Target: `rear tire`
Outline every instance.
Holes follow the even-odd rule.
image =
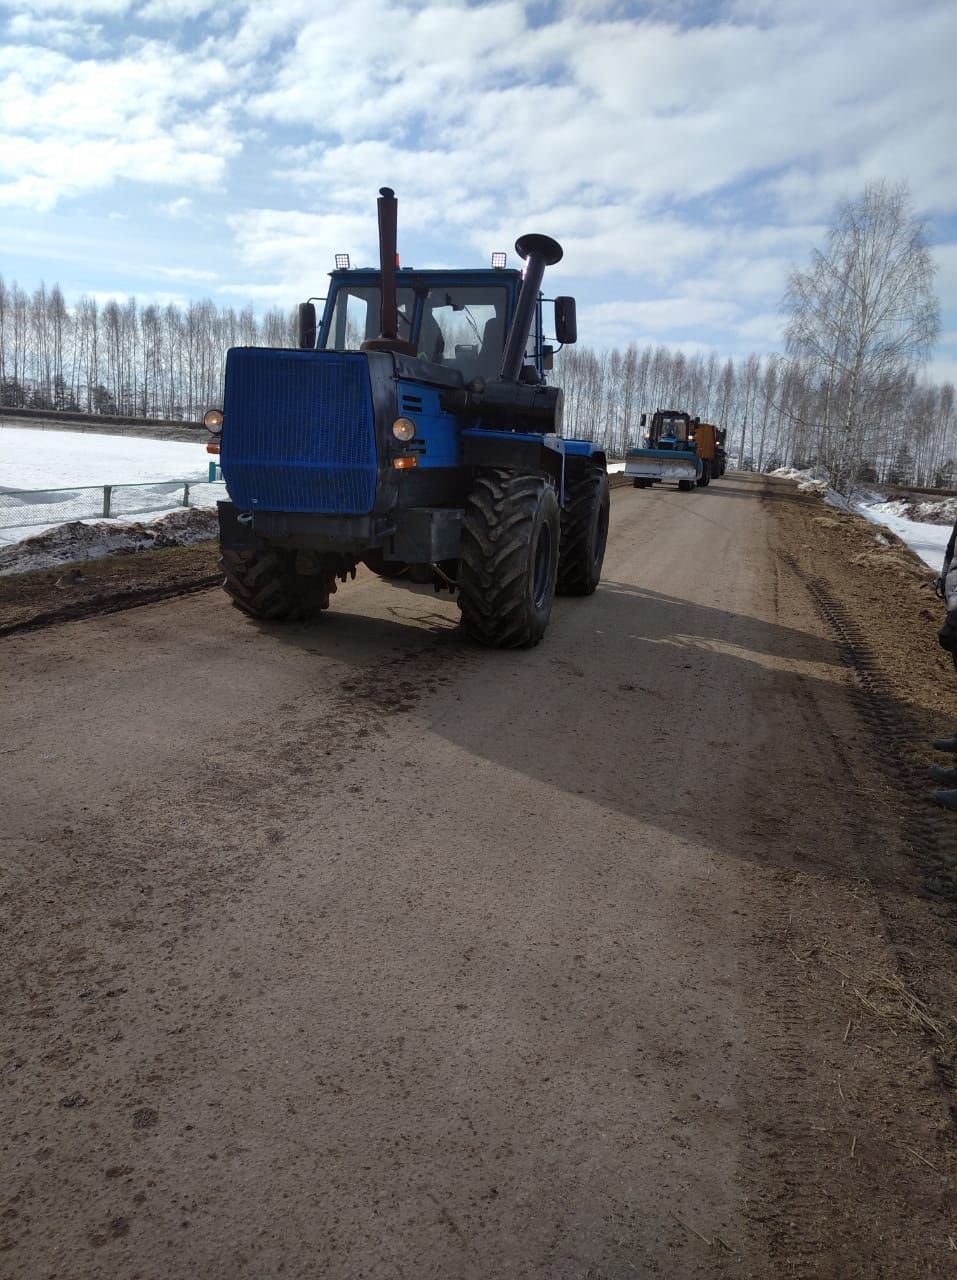
[[[698,487],[707,487],[711,481],[712,475],[712,465],[709,459],[702,460],[702,475],[697,481]]]
[[[559,558],[560,514],[556,490],[544,476],[491,469],[478,475],[463,510],[458,599],[465,631],[478,642],[495,648],[527,648],[538,644],[547,626],[555,592]]]
[[[592,594],[599,584],[608,531],[610,498],[607,474],[591,467],[587,473],[566,486],[566,502],[561,514],[561,537],[556,591],[558,595],[585,596]]]
[[[329,607],[330,597],[336,590],[336,571],[307,576],[297,573],[295,568],[296,552],[277,548],[254,549],[222,550],[219,563],[225,575],[223,586],[235,606],[254,618],[265,621],[295,621],[313,617]]]

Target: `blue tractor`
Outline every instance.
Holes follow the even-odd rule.
[[[380,269],[355,269],[338,259],[320,319],[312,301],[299,307],[299,349],[232,348],[227,354],[224,407],[206,414],[206,425],[219,436],[220,461],[230,501],[218,504],[224,588],[238,607],[259,620],[278,621],[310,618],[328,607],[331,595],[362,563],[383,577],[457,592],[464,630],[482,644],[505,648],[531,647],[544,635],[555,593],[585,596],[596,591],[608,530],[609,498],[605,455],[590,442],[561,438],[563,391],[545,382],[553,350],[543,339],[541,286],[545,267],[561,260],[562,248],[546,235],[525,235],[515,245],[526,269],[416,270],[396,266],[396,196],[384,187],[379,198]],[[577,339],[574,299],[555,299],[555,332],[559,344]]]
[[[710,483],[716,444],[716,431],[713,425],[701,422],[683,410],[658,410],[653,415],[642,445],[628,450],[625,455],[625,475],[632,479],[635,488],[649,488],[656,483],[675,481],[680,491],[690,491],[697,486],[705,487]],[[647,415],[641,414],[640,425],[646,427]]]

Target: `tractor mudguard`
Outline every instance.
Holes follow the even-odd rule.
[[[463,465],[479,468],[498,468],[529,473],[543,473],[551,477],[559,491],[562,486],[565,441],[557,437],[469,427],[461,432]]]

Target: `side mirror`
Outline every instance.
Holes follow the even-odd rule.
[[[575,298],[564,296],[555,298],[555,331],[558,342],[563,345],[571,345],[577,341],[577,323]]]
[[[645,427],[647,420],[647,414],[643,412],[640,416],[640,427]]]
[[[298,348],[305,350],[314,350],[316,345],[317,329],[317,322],[315,305],[311,302],[300,303],[298,310]]]
[[[552,371],[554,363],[554,348],[550,345],[543,345],[543,369],[546,371]]]

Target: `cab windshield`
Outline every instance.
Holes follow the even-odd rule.
[[[506,292],[504,288],[491,286],[445,287],[432,287],[424,293],[421,320],[416,339],[420,358],[455,368],[468,378],[479,376],[487,378],[495,377],[500,372],[506,332]]]
[[[325,349],[343,351],[358,351],[362,343],[378,336],[380,325],[380,292],[378,287],[350,286],[339,288],[337,292]],[[415,297],[412,289],[398,289],[397,294],[398,324],[398,337],[408,339],[411,333]]]
[[[665,418],[662,423],[661,436],[673,437],[681,441],[687,441],[689,434],[688,421],[684,418]]]
[[[398,288],[398,337],[414,342],[419,359],[459,370],[468,379],[478,376],[495,377],[500,371],[506,335],[507,290],[500,286],[448,286],[436,284],[428,287]],[[377,337],[380,325],[380,295],[378,287],[345,285],[338,289],[325,345],[327,349],[358,350],[363,342]]]

